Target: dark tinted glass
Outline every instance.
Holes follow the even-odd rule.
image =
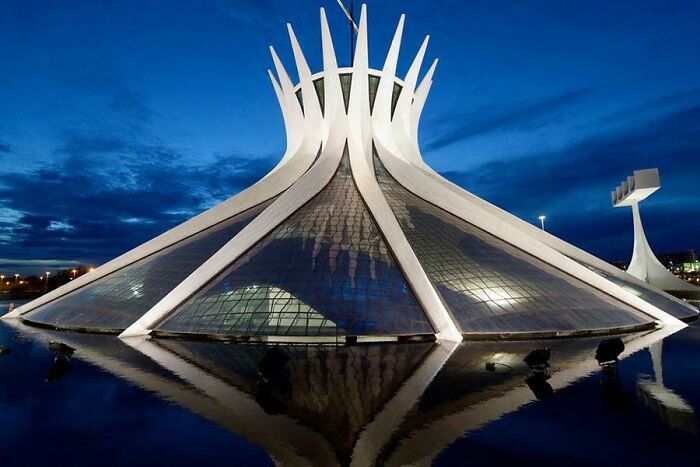
[[[313,82],[320,105],[323,114],[325,112],[325,97],[324,78],[319,78]]]
[[[673,299],[665,296],[661,291],[657,292],[636,284],[632,279],[628,280],[609,273],[585,262],[573,259],[612,282],[660,309],[679,319],[685,319],[697,317],[698,313],[693,307],[679,303]]]
[[[426,272],[464,333],[539,332],[556,332],[608,328],[642,324],[651,321],[629,307],[476,227],[419,198],[398,184],[388,173],[375,154],[375,164],[380,185],[400,224]]]
[[[256,217],[270,202],[251,209],[121,269],[97,281],[28,313],[23,318],[29,321],[58,327],[81,328],[116,332],[125,329],[139,318]]]
[[[254,397],[256,401],[269,413],[283,413],[322,434],[329,440],[341,458],[349,459],[359,434],[392,397],[405,381],[435,347],[433,343],[387,343],[357,346],[241,345],[225,345],[219,342],[189,341],[178,339],[158,339],[158,345]],[[226,404],[218,404],[218,410],[226,414]]]
[[[344,102],[346,112],[348,111],[349,103],[350,93],[352,82],[352,73],[345,73],[339,75]]]
[[[400,94],[402,90],[402,86],[397,83],[394,83],[394,85],[392,95],[391,114],[392,119],[394,114],[394,113]]]
[[[380,234],[353,181],[346,150],[339,168],[332,180],[318,195],[272,232],[207,286],[187,301],[156,329],[163,331],[231,335],[287,335],[310,336],[359,335],[398,335],[432,333],[432,329]]]
[[[352,78],[352,74],[348,73],[344,73],[339,75],[346,113],[348,109]],[[370,109],[372,112],[380,77],[373,75],[369,75],[369,93]],[[325,110],[325,89],[324,78],[319,78],[313,81],[321,107],[323,113]],[[398,83],[394,83],[392,95],[392,105],[391,110],[392,118],[402,87]],[[301,89],[297,89],[296,94],[297,98],[303,110],[304,107]]]
[[[370,112],[371,114],[373,109],[379,84],[380,77],[372,75],[369,75],[368,80],[369,78],[369,83],[368,90],[369,94]]]

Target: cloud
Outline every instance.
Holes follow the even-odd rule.
[[[425,145],[426,151],[443,148],[468,139],[495,131],[512,130],[529,130],[543,126],[553,121],[560,111],[572,105],[591,93],[590,89],[580,89],[548,97],[534,102],[529,102],[505,107],[481,107],[467,113],[461,112],[449,112],[435,119],[428,122],[435,137],[427,141]]]
[[[179,223],[247,187],[262,177],[273,165],[273,158],[234,153],[216,156],[210,163],[196,165],[187,162],[189,154],[185,151],[154,142],[139,140],[126,141],[117,135],[69,131],[64,133],[55,153],[56,161],[53,165],[25,173],[9,173],[0,184],[0,201],[5,213],[0,212],[0,247],[6,256],[25,257],[29,251],[34,258],[54,258],[94,263],[106,261]]]
[[[47,230],[52,231],[56,231],[69,232],[75,229],[69,222],[63,221],[51,220],[48,225]]]
[[[653,247],[658,251],[676,248],[698,248],[697,241],[700,236],[700,196],[696,188],[700,162],[700,104],[653,119],[642,122],[633,127],[599,134],[559,151],[536,154],[524,158],[492,161],[469,171],[450,171],[442,174],[457,184],[525,219],[536,223],[538,214],[547,213],[549,224],[554,233],[597,254],[613,259],[623,257],[631,247],[631,222],[627,210],[611,208],[609,192],[635,169],[659,167],[663,188],[642,205],[642,215]]]
[[[0,154],[6,153],[5,154],[13,153],[12,147],[11,146],[7,141],[1,140],[0,141]]]

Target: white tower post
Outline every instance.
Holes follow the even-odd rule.
[[[674,276],[657,258],[653,252],[646,237],[639,212],[639,203],[661,187],[658,168],[638,170],[619,185],[611,194],[613,207],[630,206],[633,212],[634,244],[632,257],[627,272],[637,278],[663,290],[670,291],[692,291],[700,289]]]

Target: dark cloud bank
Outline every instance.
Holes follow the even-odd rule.
[[[217,202],[223,200],[255,182],[273,166],[273,159],[231,154],[218,156],[210,163],[199,165],[183,164],[181,151],[155,144],[129,142],[110,135],[86,137],[69,133],[56,151],[57,161],[53,166],[26,173],[12,173],[4,175],[0,187],[0,201],[3,207],[19,213],[19,218],[11,221],[0,219],[0,242],[3,252],[0,257],[76,260],[101,263],[172,227]]]

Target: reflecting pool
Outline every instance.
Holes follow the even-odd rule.
[[[697,414],[700,409],[700,326],[696,324],[677,331],[664,330],[607,338],[504,342],[466,342],[459,345],[420,342],[345,346],[260,345],[161,339],[122,341],[113,336],[67,333],[29,327],[17,321],[0,321],[0,344],[10,350],[0,357],[0,412],[2,465],[215,465],[492,465],[498,463],[569,465],[697,465],[700,461]],[[58,341],[76,350],[70,356],[49,341]]]

